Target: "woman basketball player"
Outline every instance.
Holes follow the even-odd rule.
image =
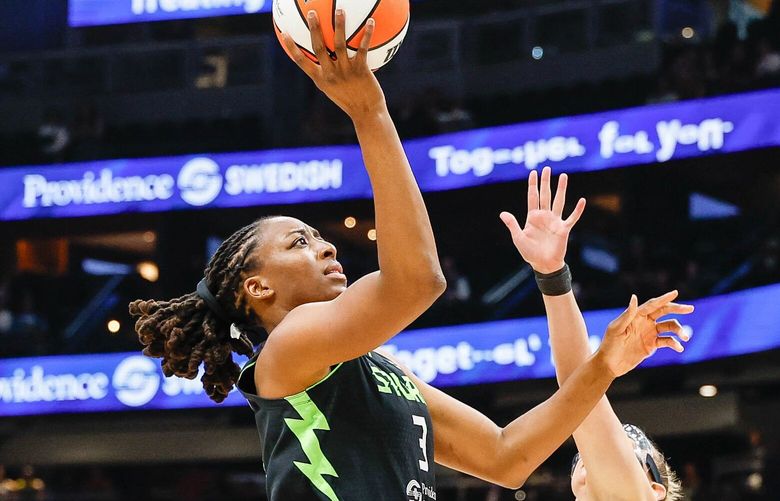
[[[516,247],[523,257],[536,272],[546,307],[552,348],[559,384],[564,385],[578,367],[591,356],[585,323],[571,289],[571,275],[564,261],[569,233],[572,227],[562,219],[568,176],[561,174],[554,201],[551,194],[550,167],[543,169],[539,187],[536,171],[529,174],[528,211],[525,227],[521,229],[515,217],[508,213],[502,213],[501,217],[509,229]],[[681,498],[680,483],[661,452],[649,440],[640,429],[632,425],[622,425],[605,395],[573,434],[579,453],[575,456],[572,467],[572,489],[577,501],[611,500],[640,501],[662,500],[673,501]],[[632,296],[628,311],[610,327],[637,337],[649,356],[660,346],[682,351],[680,343],[672,337],[658,337],[659,333],[670,332],[687,341],[688,337],[677,320],[655,321],[669,314],[686,314],[694,311],[692,306],[672,303],[678,294],[675,290],[638,307],[636,296]],[[584,209],[585,199],[578,202],[578,211]]]
[[[298,65],[353,121],[373,188],[380,269],[348,287],[334,247],[304,222],[288,217],[264,218],[236,232],[219,247],[195,292],[167,301],[135,301],[129,306],[146,356],[161,357],[164,374],[194,378],[203,363],[202,383],[209,397],[220,403],[236,384],[252,406],[262,443],[268,498],[275,501],[324,500],[436,500],[433,461],[504,486],[518,487],[583,421],[616,377],[632,369],[647,356],[627,324],[608,330],[599,351],[582,363],[551,398],[502,429],[477,411],[429,386],[376,350],[426,310],[446,288],[423,200],[386,107],[383,92],[365,61],[374,23],[370,20],[357,57],[349,59],[345,47],[343,11],[336,14],[336,47],[332,58],[327,54],[316,15],[308,16],[319,66],[302,56],[288,37],[282,39]],[[263,330],[268,337],[256,354],[246,332]],[[232,360],[232,350],[252,357],[241,372]],[[576,211],[569,219],[572,225],[580,215]]]

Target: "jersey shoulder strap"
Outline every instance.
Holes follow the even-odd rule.
[[[255,382],[254,373],[259,353],[256,353],[250,360],[246,362],[239,375],[236,386],[248,402],[253,411],[257,412],[261,406],[285,401],[289,402],[294,401],[296,397],[303,396],[310,390],[323,383],[336,373],[345,363],[340,363],[331,367],[327,375],[297,394],[280,399],[266,399],[259,396]]]

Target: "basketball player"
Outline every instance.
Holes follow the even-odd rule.
[[[203,386],[211,398],[220,403],[236,384],[252,407],[260,436],[270,501],[328,500],[436,500],[434,462],[504,486],[517,487],[578,427],[615,379],[647,357],[624,315],[606,334],[598,352],[583,362],[549,400],[502,428],[477,411],[439,391],[376,351],[429,307],[446,289],[426,208],[384,101],[383,92],[365,60],[374,26],[371,19],[356,58],[348,59],[344,37],[344,13],[337,11],[335,57],[328,57],[316,14],[309,17],[313,45],[320,65],[302,56],[288,37],[282,37],[290,54],[317,86],[353,120],[373,189],[380,270],[348,286],[334,247],[309,225],[289,217],[267,217],[237,231],[223,243],[212,258],[195,292],[167,301],[135,301],[129,306],[146,356],[161,357],[164,374],[193,378],[204,364]],[[247,332],[264,331],[268,337],[255,354]],[[232,359],[231,350],[252,357],[241,372]],[[581,212],[569,217],[572,225]]]
[[[525,227],[521,229],[515,217],[508,213],[502,213],[501,218],[510,230],[514,244],[522,256],[536,272],[547,312],[552,349],[559,383],[564,386],[578,366],[591,356],[585,322],[571,290],[571,274],[564,262],[569,232],[573,226],[562,219],[567,183],[566,173],[560,176],[554,201],[551,192],[551,170],[543,168],[540,187],[535,170],[529,174],[528,211]],[[573,434],[579,451],[572,465],[572,490],[578,501],[619,500],[634,501],[677,500],[681,498],[681,489],[679,481],[662,454],[640,429],[632,425],[622,425],[605,396]],[[627,315],[621,320],[625,325],[611,326],[623,331],[627,325],[631,334],[642,339],[641,346],[649,356],[659,347],[669,347],[681,353],[682,345],[672,337],[658,337],[659,333],[672,332],[687,342],[688,337],[677,320],[655,321],[669,314],[687,314],[693,312],[693,306],[672,303],[678,293],[674,291],[638,306],[636,296],[632,296]],[[581,199],[576,207],[584,210],[585,200]]]

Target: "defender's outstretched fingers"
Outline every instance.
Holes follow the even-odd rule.
[[[688,337],[679,321],[675,319],[656,323],[656,331],[659,335],[663,333],[670,333],[674,334],[681,339],[685,340],[686,342]]]
[[[563,209],[565,204],[565,200],[568,181],[568,176],[564,173],[559,176],[558,183],[552,206],[553,213],[558,217],[562,217]]]
[[[550,182],[551,178],[551,167],[544,167],[542,171],[541,177],[540,188],[540,199],[539,206],[541,210],[551,210],[551,199],[552,199]]]
[[[583,214],[586,207],[586,198],[580,198],[577,203],[573,211],[570,215],[565,221],[565,223],[569,228],[573,228],[577,223]]]
[[[318,16],[315,10],[310,10],[307,17],[313,50],[322,68],[325,63],[331,60],[326,47],[323,36]]]
[[[539,209],[539,201],[538,178],[538,174],[536,170],[529,172],[528,183],[528,212]]]
[[[358,63],[359,63],[359,67],[366,66],[367,64],[367,56],[369,48],[371,43],[371,39],[374,32],[375,26],[375,21],[373,18],[369,18],[366,22],[364,33],[356,58]]]
[[[674,290],[655,298],[653,298],[647,301],[640,306],[640,314],[650,317],[656,312],[665,306],[676,298],[678,294],[678,291]]]
[[[343,9],[336,9],[335,14],[335,30],[334,45],[336,58],[340,65],[348,62],[348,56],[346,48],[345,23],[345,13]]]
[[[286,33],[282,33],[281,36],[282,40],[287,51],[291,58],[310,78],[315,79],[320,69],[317,65],[308,58],[304,56],[301,51],[290,36]]]
[[[679,353],[683,353],[684,349],[683,345],[676,339],[671,337],[658,337],[656,340],[656,348],[669,348]]]
[[[655,321],[667,315],[674,314],[679,314],[684,315],[692,313],[696,308],[692,305],[674,303],[670,303],[666,305],[648,315],[649,318]]]

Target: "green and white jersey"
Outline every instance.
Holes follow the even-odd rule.
[[[301,393],[280,400],[269,400],[258,397],[254,382],[256,356],[245,365],[237,385],[253,410],[262,445],[262,456],[267,476],[267,493],[269,501],[365,501],[369,500],[396,501],[436,501],[432,423],[424,398],[413,382],[389,359],[374,351],[356,359],[334,366],[325,378]]]

